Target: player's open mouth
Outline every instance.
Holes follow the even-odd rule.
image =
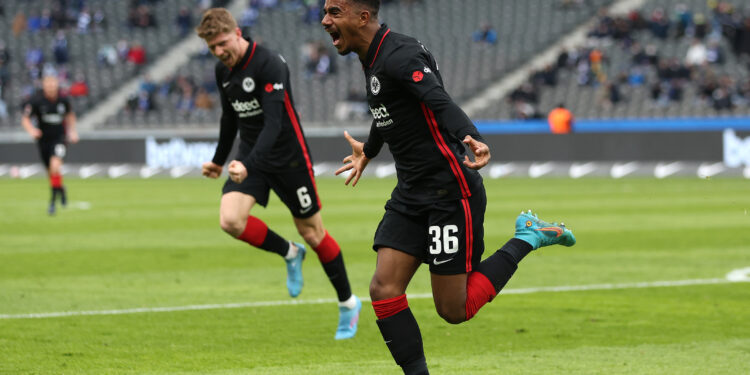
[[[329,33],[332,39],[334,47],[335,46],[336,46],[340,43],[341,39],[341,37],[340,33],[336,32],[331,32]]]

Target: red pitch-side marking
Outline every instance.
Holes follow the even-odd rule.
[[[420,103],[421,105],[430,130],[435,141],[442,154],[448,161],[452,171],[458,182],[463,198],[468,198],[471,194],[466,179],[460,166],[455,156],[447,145],[438,128],[438,125],[433,113],[424,103]]]
[[[291,121],[297,138],[302,150],[305,159],[308,172],[312,181],[318,203],[318,208],[322,209],[322,204],[319,197],[315,180],[314,172],[311,160],[305,142],[300,125],[296,116],[287,91],[284,91],[285,98],[284,103],[289,117]]]
[[[472,265],[473,239],[473,224],[470,205],[467,198],[461,200],[463,206],[465,215],[466,255],[466,271],[467,273],[472,271]]]
[[[390,32],[392,30],[388,29],[384,34],[380,41],[376,50],[375,56],[374,56],[372,61],[370,65],[369,64],[370,69],[374,64],[379,52],[379,50],[385,38]]]

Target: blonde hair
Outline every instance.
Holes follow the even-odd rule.
[[[195,30],[199,37],[205,40],[210,40],[221,34],[234,32],[237,27],[237,24],[234,18],[228,10],[224,8],[212,8],[205,11],[199,24]]]

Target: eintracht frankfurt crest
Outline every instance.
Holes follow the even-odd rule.
[[[242,82],[242,86],[243,90],[249,93],[253,91],[255,87],[255,83],[253,79],[250,77],[246,77]]]

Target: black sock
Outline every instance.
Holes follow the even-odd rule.
[[[380,330],[384,340],[390,351],[396,363],[401,366],[405,374],[410,375],[420,375],[429,374],[427,368],[426,362],[424,354],[421,334],[417,323],[409,307],[389,317],[382,319],[376,321]]]
[[[52,189],[51,187],[51,196],[50,205],[54,205],[56,202],[58,194],[58,189],[53,187]]]
[[[63,206],[66,206],[67,204],[67,200],[66,191],[64,187],[65,186],[62,186],[58,188],[59,190],[60,201]]]
[[[504,245],[498,251],[503,251],[511,255],[516,265],[527,255],[533,250],[532,245],[520,239],[512,238]]]
[[[343,254],[339,253],[332,261],[322,265],[324,270],[337,293],[338,299],[341,302],[348,300],[352,294],[343,259]]]
[[[488,278],[495,288],[495,291],[499,293],[511,278],[517,268],[519,262],[532,250],[532,246],[520,239],[512,238],[502,247],[489,257],[481,262],[475,271],[480,272]]]
[[[285,258],[290,248],[290,243],[279,235],[270,229],[268,229],[266,236],[263,242],[258,248],[278,254]]]

